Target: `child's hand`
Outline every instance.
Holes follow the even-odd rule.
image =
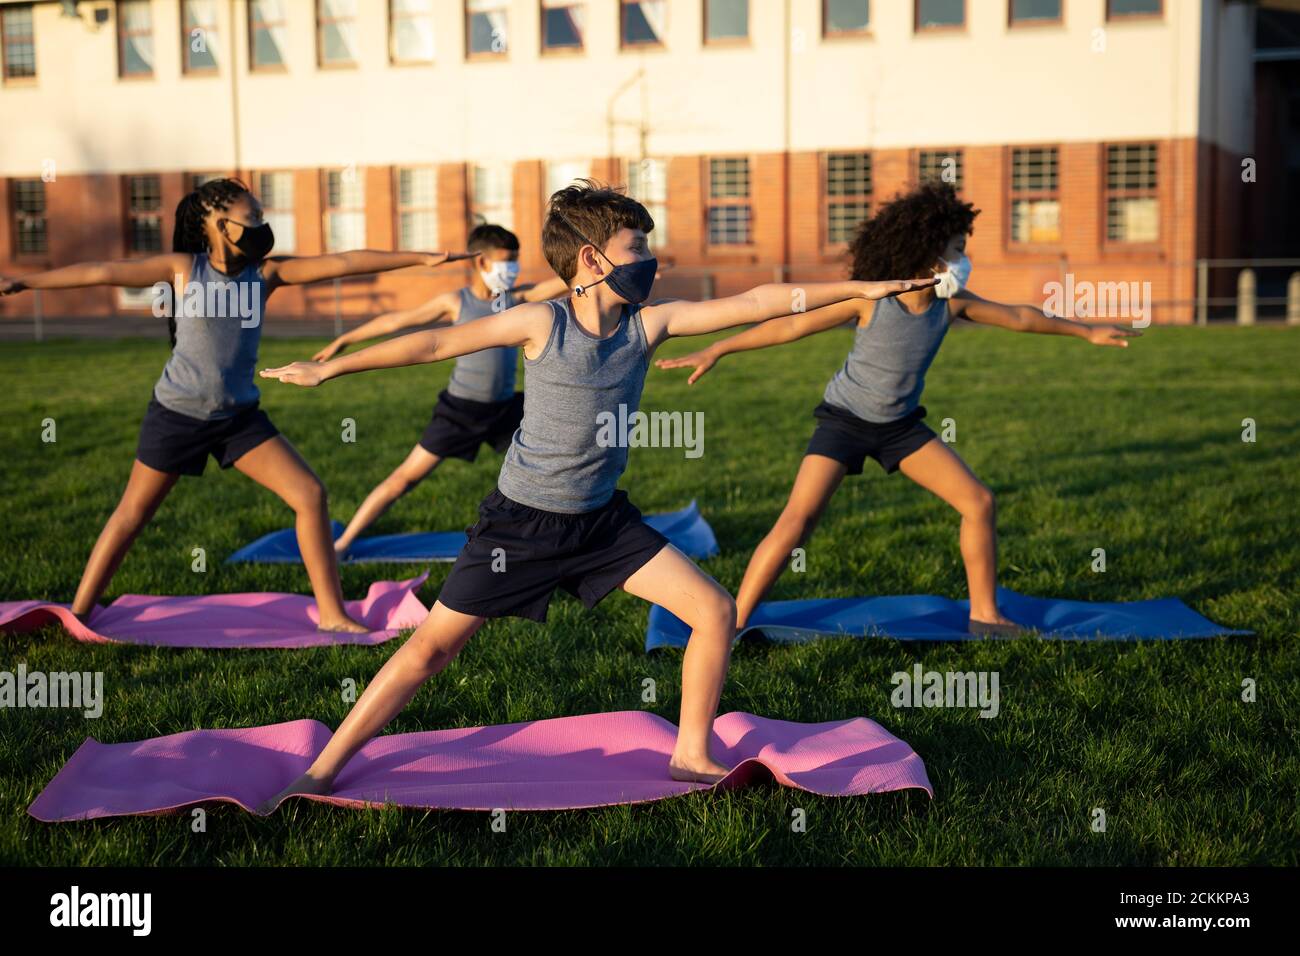
[[[327,361],[345,349],[346,345],[336,340],[323,348],[313,355],[312,361],[317,362],[323,362]]]
[[[663,369],[690,367],[695,369],[688,379],[688,385],[692,385],[716,364],[721,356],[710,347],[679,358],[656,360],[656,366]]]
[[[876,300],[918,290],[936,285],[938,281],[937,277],[931,277],[906,280],[862,281],[857,283],[862,289],[861,295],[863,299]]]
[[[1140,331],[1120,326],[1108,325],[1097,325],[1090,328],[1087,335],[1088,341],[1095,345],[1101,346],[1128,347],[1127,339],[1142,336]]]
[[[273,378],[285,383],[293,384],[305,387],[314,387],[326,380],[323,370],[323,364],[316,362],[296,362],[289,365],[273,369],[263,369],[259,375],[264,378]]]
[[[7,279],[0,276],[0,296],[15,294],[23,291],[27,288],[23,282],[17,279]]]

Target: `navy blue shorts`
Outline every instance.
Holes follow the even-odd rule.
[[[431,420],[419,440],[419,445],[427,451],[442,458],[455,458],[471,462],[475,460],[482,444],[487,444],[499,452],[506,451],[523,417],[523,392],[517,392],[511,398],[498,402],[484,403],[456,397],[444,390],[439,396]]]
[[[163,406],[155,398],[150,400],[140,430],[136,458],[146,466],[162,472],[191,476],[202,476],[209,454],[218,461],[221,468],[229,468],[243,455],[280,434],[265,412],[255,405],[231,417],[211,420],[196,419],[173,411]]]
[[[936,437],[936,433],[922,422],[927,410],[922,406],[897,421],[886,423],[868,422],[839,407],[822,401],[813,412],[819,423],[805,451],[806,455],[821,455],[845,464],[849,475],[862,475],[865,458],[872,457],[888,474],[897,471],[901,461]]]
[[[494,490],[481,502],[478,522],[467,530],[468,538],[437,599],[452,610],[485,618],[515,616],[544,623],[552,595],[559,587],[578,598],[591,609],[668,545],[666,537],[644,523],[640,512],[619,489],[603,507],[579,514],[558,514],[523,505]]]

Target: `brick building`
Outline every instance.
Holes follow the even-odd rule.
[[[277,251],[307,254],[352,248],[461,248],[474,221],[502,221],[522,236],[524,277],[546,274],[537,238],[547,195],[579,175],[627,185],[655,214],[664,295],[726,292],[773,278],[811,279],[845,275],[844,243],[867,210],[924,176],[948,176],[982,211],[971,248],[976,292],[1041,304],[1044,284],[1067,276],[1099,282],[1150,282],[1158,323],[1192,319],[1197,258],[1255,256],[1261,237],[1285,247],[1290,227],[1274,211],[1295,196],[1295,64],[1277,56],[1257,112],[1257,7],[1227,0],[93,0],[0,2],[0,274],[14,274],[87,259],[142,255],[169,248],[173,208],[202,176],[234,174],[253,184],[277,232]],[[281,316],[333,314],[336,303],[351,316],[413,304],[464,278],[457,266],[279,293],[272,310]],[[44,294],[44,314],[107,316],[145,308],[146,295],[94,289]],[[33,306],[21,298],[0,300],[0,319],[26,318]]]

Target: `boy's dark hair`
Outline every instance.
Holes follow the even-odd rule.
[[[176,209],[172,246],[172,251],[196,254],[210,252],[209,245],[204,225],[208,213],[214,209],[225,210],[243,195],[250,193],[248,187],[238,179],[224,178],[204,183],[181,199]],[[169,316],[169,336],[172,347],[176,345],[176,322],[174,316]]]
[[[973,233],[973,221],[980,211],[973,208],[973,204],[961,201],[950,183],[928,182],[887,202],[872,216],[862,222],[850,247],[853,279],[869,281],[926,277],[954,235]]]
[[[589,179],[580,179],[551,195],[542,232],[543,252],[548,263],[560,278],[569,283],[577,273],[577,254],[582,246],[589,243],[603,251],[608,242],[621,229],[626,228],[651,233],[655,223],[643,205],[620,190]]]
[[[475,253],[499,249],[509,251],[518,251],[520,247],[519,240],[513,232],[499,225],[484,223],[474,227],[469,234],[467,242],[467,251]]]

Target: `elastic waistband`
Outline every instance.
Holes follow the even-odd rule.
[[[504,494],[498,486],[484,501],[484,505],[491,501],[494,506],[503,507],[519,512],[528,517],[566,522],[577,521],[609,509],[627,498],[626,492],[616,489],[610,499],[603,504],[587,511],[573,513],[557,512],[537,508],[517,501]]]

